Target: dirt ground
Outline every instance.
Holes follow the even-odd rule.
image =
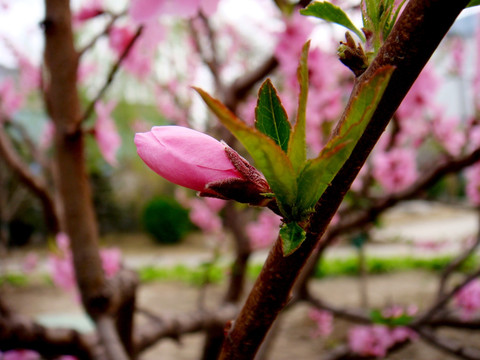
[[[339,344],[345,338],[346,324],[336,320],[332,335],[325,339],[311,337],[316,325],[308,316],[308,306],[300,304],[283,314],[279,323],[279,331],[269,359],[281,360],[322,359],[322,354]],[[407,305],[416,302],[420,307],[427,306],[436,288],[435,276],[429,272],[412,271],[385,275],[370,276],[368,283],[369,301],[372,306],[382,306],[393,303]],[[81,315],[81,310],[69,294],[48,285],[36,285],[27,287],[6,287],[2,291],[8,302],[23,314],[47,320],[54,309],[57,318],[63,316],[66,321],[77,321]],[[171,315],[197,309],[199,300],[199,289],[188,284],[169,281],[142,284],[139,294],[138,305],[158,313]],[[203,343],[203,337],[200,333],[183,336],[178,342],[168,339],[163,340],[143,354],[140,359],[145,360],[197,360]],[[358,306],[359,302],[358,280],[351,277],[339,277],[313,281],[312,286],[313,291],[337,306]],[[427,360],[454,359],[418,341],[388,358],[393,359]],[[223,285],[211,285],[208,289],[205,303],[207,307],[213,307],[223,291]],[[472,344],[479,343],[474,334],[457,332],[448,334],[467,341]],[[57,321],[57,325],[62,323]]]

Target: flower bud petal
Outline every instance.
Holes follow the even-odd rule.
[[[205,134],[185,127],[175,126],[158,126],[152,128],[150,132],[135,134],[135,141],[138,154],[151,169],[169,181],[188,188],[199,191],[203,190],[208,183],[233,178],[244,178],[227,157],[224,144]]]

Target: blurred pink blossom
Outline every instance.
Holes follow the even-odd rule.
[[[74,13],[72,17],[75,25],[80,25],[86,21],[91,19],[103,13],[104,9],[103,8],[102,0],[91,0],[81,6],[79,10]]]
[[[393,342],[398,343],[403,342],[409,340],[415,340],[418,338],[418,334],[416,332],[409,328],[404,326],[399,326],[390,330],[390,334]]]
[[[0,359],[5,360],[39,360],[41,359],[40,355],[36,352],[32,350],[12,350],[2,353],[4,354],[0,353]]]
[[[79,65],[78,67],[77,74],[77,81],[80,83],[84,83],[88,78],[94,74],[97,69],[97,64],[91,63],[87,63],[86,61],[82,61]]]
[[[212,233],[220,231],[222,227],[222,223],[221,219],[218,214],[218,210],[209,206],[209,205],[205,200],[209,198],[202,199],[198,198],[194,198],[189,201],[190,210],[189,215],[192,222],[205,232]],[[214,199],[220,201],[224,203],[224,200]]]
[[[100,255],[102,263],[102,267],[105,274],[106,278],[111,278],[120,270],[121,266],[121,261],[122,255],[120,249],[116,248],[109,248],[100,250]]]
[[[332,333],[333,329],[333,315],[329,311],[314,309],[309,310],[309,317],[317,323],[317,329],[313,332],[312,337],[327,337]]]
[[[55,133],[55,127],[54,122],[50,120],[45,123],[45,124],[40,135],[39,144],[39,149],[43,151],[47,149],[53,144]]]
[[[122,64],[127,71],[138,78],[143,79],[151,73],[152,67],[152,62],[158,45],[164,38],[165,29],[159,23],[153,22],[145,25],[139,38],[136,40]],[[135,36],[134,30],[128,26],[115,26],[110,29],[109,34],[109,45],[118,57],[122,55]]]
[[[349,346],[352,351],[362,356],[370,356],[383,357],[386,355],[387,351],[394,343],[389,330],[388,327],[381,325],[373,325],[371,326],[355,326],[349,329],[348,338]]]
[[[132,0],[129,12],[130,15],[133,20],[138,23],[143,23],[151,21],[162,15],[166,15],[177,16],[183,18],[189,18],[197,15],[200,11],[207,16],[213,15],[216,11],[219,1],[220,0]]]
[[[253,249],[261,249],[270,246],[277,238],[281,221],[281,218],[277,215],[269,211],[264,211],[260,212],[257,220],[253,222],[248,223],[246,227],[246,232],[250,239],[250,242]]]
[[[466,169],[466,181],[467,179],[466,188],[466,192],[468,200],[472,203],[476,205],[480,205],[480,162]]]
[[[433,66],[427,64],[411,88],[403,101],[397,111],[397,114],[400,119],[411,118],[419,121],[422,117],[426,109],[432,105],[436,93],[435,91],[440,84],[439,80],[434,73]]]
[[[382,325],[371,325],[367,326],[355,326],[349,329],[348,337],[349,347],[353,352],[362,356],[367,356],[384,357],[387,353],[388,349],[398,342],[403,342],[409,340],[414,340],[417,338],[417,334],[412,330],[407,327],[401,326],[392,328]]]
[[[117,164],[116,154],[121,144],[121,139],[117,131],[114,121],[111,116],[111,113],[116,105],[116,101],[111,101],[105,104],[105,103],[98,101],[95,105],[95,109],[97,116],[96,122],[95,123],[94,134],[101,153],[105,160],[112,166],[116,166]]]
[[[403,190],[414,182],[417,178],[417,173],[414,150],[403,148],[395,148],[388,152],[376,152],[372,162],[373,168],[373,176],[382,186],[387,192],[395,192]]]
[[[313,23],[309,21],[306,17],[302,16],[297,11],[292,16],[284,19],[285,21],[285,30],[279,34],[278,42],[275,51],[275,55],[280,63],[280,67],[287,77],[295,76],[298,63],[303,46],[308,39],[314,27]]]
[[[75,271],[73,265],[73,255],[70,246],[70,241],[68,235],[62,232],[59,232],[56,237],[57,252],[50,255],[48,265],[54,284],[66,291],[74,291],[76,288],[76,284]],[[108,249],[100,249],[100,256],[102,263],[102,267],[107,278],[113,277],[121,268],[121,253],[119,249],[115,248]]]
[[[243,177],[227,157],[225,150],[226,145],[203,133],[185,127],[175,126],[157,126],[152,128],[150,132],[135,134],[135,141],[138,154],[147,165],[155,172],[169,181],[181,186],[199,191],[203,191],[208,183],[230,179],[243,179]]]
[[[462,288],[455,296],[454,302],[456,306],[460,308],[462,317],[465,321],[469,320],[476,312],[480,310],[480,279],[475,279]]]
[[[466,142],[466,138],[464,133],[460,131],[460,119],[457,117],[453,117],[447,118],[440,115],[434,119],[433,124],[433,131],[435,136],[438,140],[445,148],[451,155],[456,156],[460,155],[462,149]]]

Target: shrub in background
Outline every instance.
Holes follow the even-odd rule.
[[[179,204],[174,199],[166,197],[155,197],[146,204],[142,214],[142,223],[145,229],[154,239],[156,241],[163,244],[170,244],[177,243],[190,231],[194,228],[189,218],[188,211]]]

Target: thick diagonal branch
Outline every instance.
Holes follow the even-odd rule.
[[[365,132],[359,141],[352,154],[320,199],[307,229],[307,239],[297,251],[288,257],[283,257],[280,238],[274,245],[257,280],[255,285],[233,327],[225,340],[220,359],[252,359],[266,334],[276,317],[288,301],[292,287],[299,273],[316,246],[357,174],[396,110],[416,78],[461,10],[467,5],[468,0],[455,1],[441,0],[432,1],[412,0],[408,4],[375,60],[363,75],[358,78],[351,97],[356,96],[360,85],[370,80],[377,69],[390,64],[396,68],[389,84]]]

